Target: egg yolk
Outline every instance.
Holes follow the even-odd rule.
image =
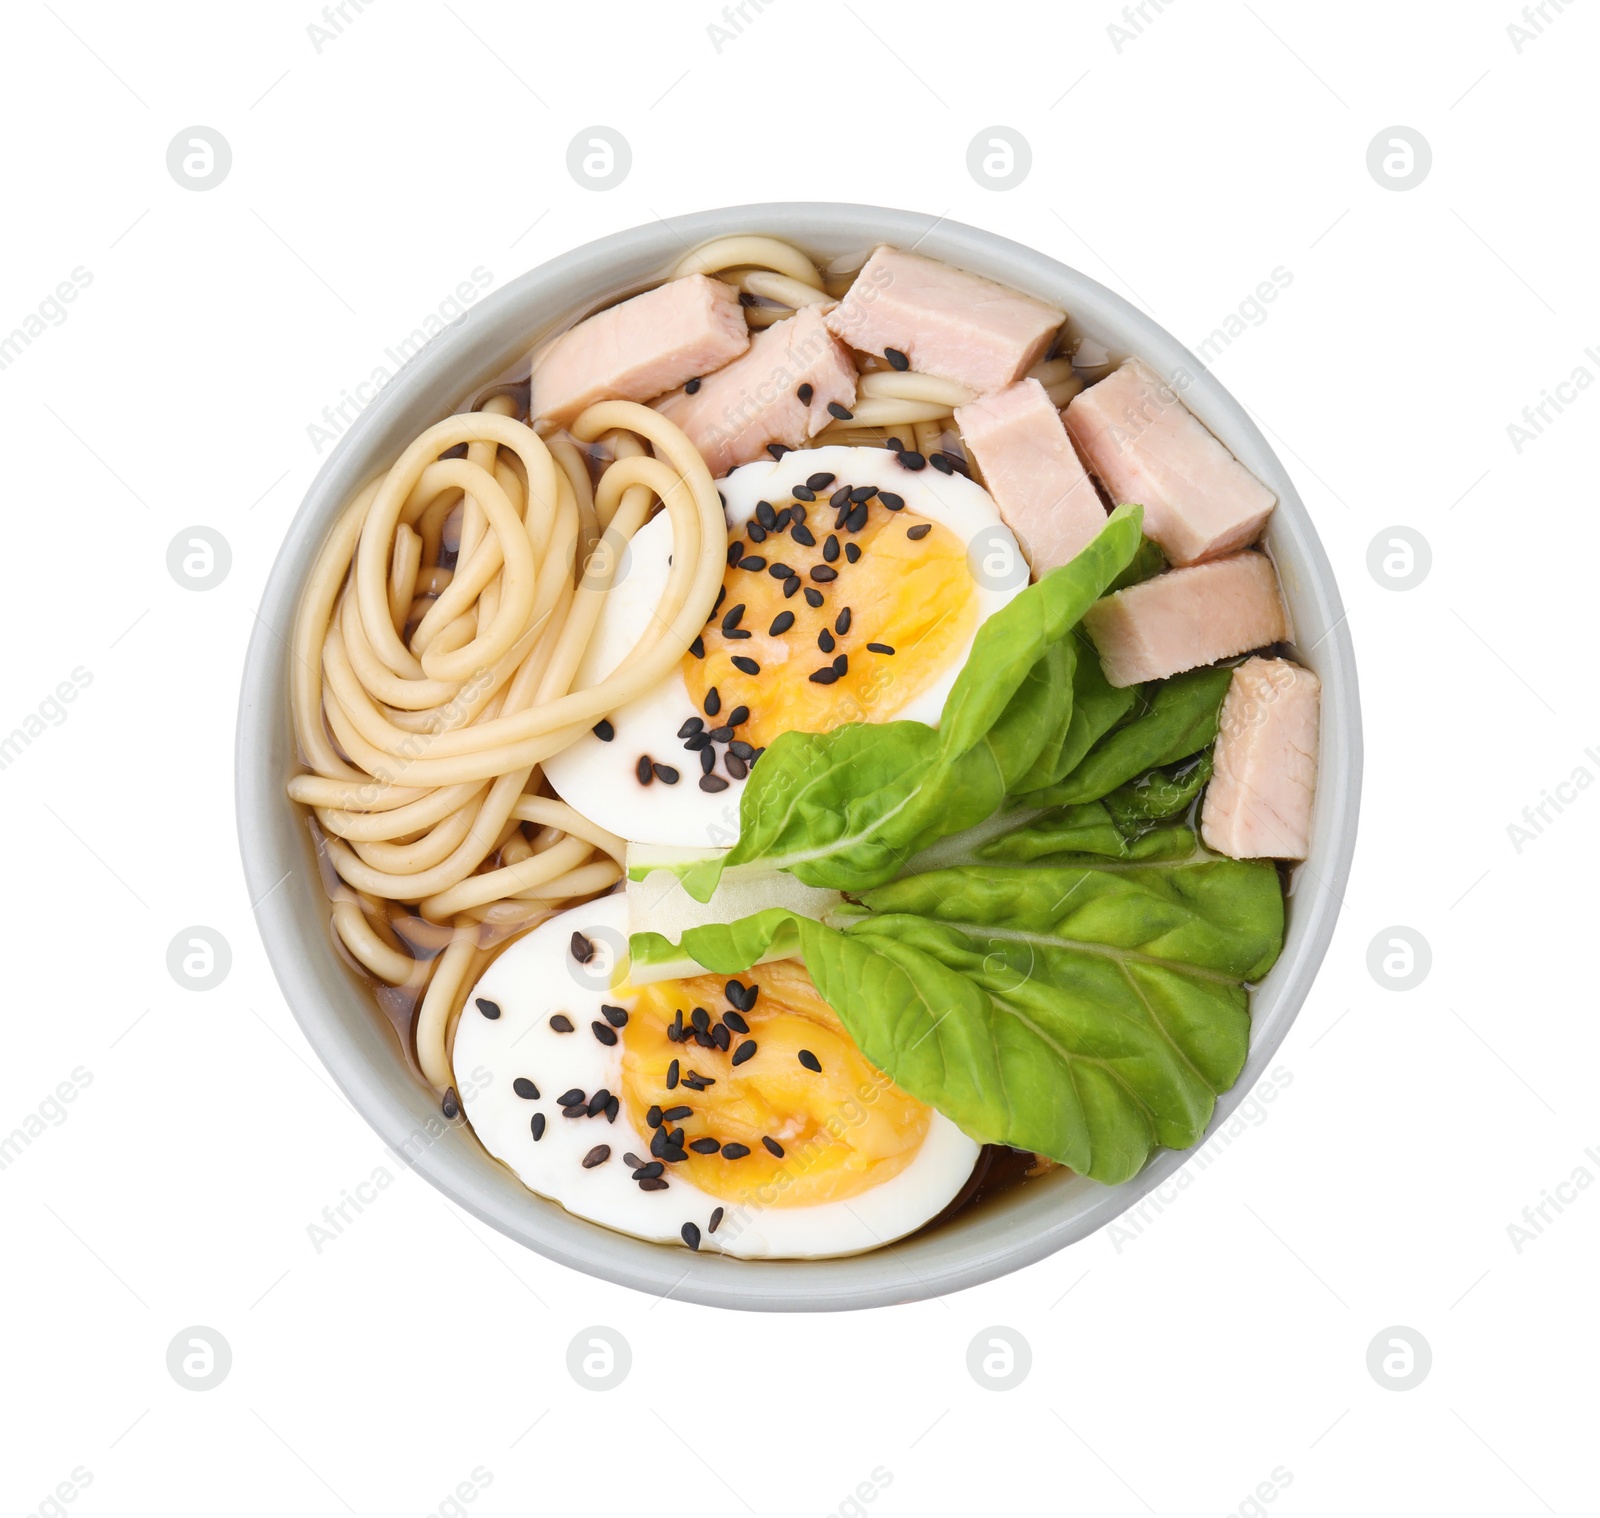
[[[716,689],[720,712],[749,708],[739,737],[756,748],[764,748],[785,731],[825,732],[848,722],[889,720],[949,668],[977,624],[977,600],[965,546],[953,532],[906,509],[891,512],[875,498],[856,512],[857,531],[828,529],[839,513],[824,500],[789,505],[806,516],[751,542],[746,528],[730,531],[730,558],[737,543],[742,551],[725,573],[723,598],[703,633],[704,657],[686,654],[682,671],[691,697],[702,711],[709,691]]]
[[[639,987],[623,1036],[622,1100],[639,1133],[678,1135],[687,1158],[667,1164],[666,1179],[680,1173],[711,1196],[761,1207],[810,1205],[857,1196],[898,1174],[913,1160],[929,1128],[930,1109],[904,1093],[863,1057],[832,1009],[821,999],[800,961],[784,960],[759,966],[735,984],[711,974]],[[739,1013],[727,997],[728,984],[759,987],[753,1008]],[[703,1023],[712,1048],[694,1039],[694,1029]],[[668,1037],[680,1017],[686,1035],[681,1042]],[[678,1065],[676,1085],[667,1084],[672,1065]]]

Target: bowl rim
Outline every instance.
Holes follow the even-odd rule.
[[[554,1261],[652,1295],[739,1309],[789,1311],[862,1309],[945,1295],[1030,1265],[1098,1231],[1165,1184],[1211,1141],[1265,1074],[1307,995],[1336,927],[1357,837],[1362,764],[1359,690],[1352,638],[1331,565],[1293,482],[1247,411],[1181,342],[1119,295],[1058,260],[993,232],[925,213],[846,202],[770,202],[710,209],[613,232],[541,264],[486,295],[406,361],[344,432],[305,493],[264,586],[242,673],[235,746],[236,821],[249,899],[272,970],[297,1023],[340,1089],[391,1151],[454,1202],[502,1233]],[[1252,999],[1252,1040],[1244,1071],[1218,1103],[1202,1141],[1187,1151],[1159,1150],[1138,1177],[1119,1185],[1033,1183],[999,1226],[936,1230],[863,1255],[816,1261],[743,1261],[647,1243],[588,1222],[531,1193],[478,1145],[464,1124],[447,1124],[326,931],[326,906],[305,829],[283,791],[290,754],[287,635],[310,563],[348,495],[399,452],[393,441],[415,435],[411,412],[437,419],[505,370],[485,366],[487,355],[531,350],[530,332],[550,329],[662,273],[680,253],[713,237],[750,231],[864,251],[880,241],[911,247],[1056,301],[1085,330],[1116,330],[1118,344],[1182,387],[1185,403],[1279,498],[1267,535],[1296,627],[1323,683],[1322,737],[1311,858],[1296,871],[1285,951]],[[322,931],[307,931],[320,911]]]

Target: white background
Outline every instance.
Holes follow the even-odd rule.
[[[4,129],[10,197],[0,257],[0,334],[81,267],[93,281],[0,375],[9,569],[1,732],[21,723],[78,667],[93,681],[0,775],[11,926],[0,1136],[81,1069],[91,1080],[0,1175],[0,1486],[6,1514],[507,1514],[539,1507],[775,1515],[1065,1510],[1110,1515],[1591,1512],[1599,1188],[1584,1189],[1519,1251],[1507,1228],[1580,1167],[1600,1179],[1592,901],[1600,795],[1588,789],[1519,853],[1506,829],[1600,747],[1593,679],[1593,391],[1518,452],[1506,429],[1600,344],[1593,285],[1594,11],[1570,6],[1517,50],[1513,3],[1299,6],[1284,0],[1174,0],[1116,45],[1112,3],[1021,7],[774,0],[717,50],[713,3],[548,7],[483,0],[375,0],[317,50],[312,0],[234,6],[22,0],[8,12]],[[496,284],[600,234],[678,212],[763,197],[865,200],[948,214],[1034,245],[1112,285],[1194,346],[1281,265],[1293,283],[1215,362],[1295,474],[1338,573],[1360,661],[1369,760],[1356,872],[1328,962],[1280,1057],[1289,1088],[1134,1239],[1099,1237],[991,1286],[912,1307],[831,1317],[735,1316],[613,1289],[516,1249],[406,1173],[320,1254],[307,1226],[390,1157],[332,1088],[281,1000],[256,938],[236,858],[230,792],[235,689],[261,583],[319,458],[307,426],[478,267]],[[599,122],[631,141],[633,172],[605,194],[582,189],[565,170],[568,141]],[[615,1392],[581,1390],[565,1369],[568,1341],[592,1324],[626,1337],[634,1369]],[[220,930],[234,951],[225,983],[195,994],[167,974],[167,943],[191,923]],[[1033,170],[1017,189],[986,191],[966,171],[968,142],[997,123],[1029,139]],[[169,540],[199,523],[227,538],[233,569],[216,590],[182,589],[165,568]],[[167,172],[168,142],[195,123],[225,135],[234,164],[217,189],[186,191]],[[1367,945],[1391,924],[1420,931],[1434,951],[1428,980],[1397,994],[1368,974]],[[1434,567],[1420,587],[1395,593],[1368,573],[1368,543],[1396,523],[1427,538]],[[994,1324],[1028,1340],[1033,1369],[1015,1391],[986,1390],[967,1371],[968,1342]],[[1401,194],[1368,174],[1367,144],[1397,123],[1432,143],[1432,174]],[[174,1382],[166,1346],[192,1324],[231,1343],[232,1373],[207,1393]],[[1395,1324],[1432,1345],[1428,1379],[1399,1393],[1368,1374],[1368,1343]]]

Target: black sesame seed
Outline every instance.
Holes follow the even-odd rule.
[[[496,1002],[482,997],[475,999],[475,1004],[483,1016],[489,1020],[498,1020],[501,1015],[501,1008]]]
[[[748,629],[736,628],[725,632],[724,637],[729,640],[741,640],[750,638],[752,635]]]
[[[801,587],[801,581],[798,575],[791,575],[783,584],[783,593],[786,598],[791,598]]]
[[[798,1051],[797,1058],[801,1066],[816,1073],[821,1073],[822,1067],[816,1055],[808,1050],[802,1049]]]
[[[447,1120],[453,1120],[460,1115],[461,1107],[455,1090],[452,1086],[446,1090],[441,1102],[441,1111]]]
[[[730,979],[725,983],[724,994],[736,1008],[744,1009],[747,989],[744,983],[737,979]]]
[[[820,583],[829,583],[837,579],[837,571],[827,565],[814,565],[810,570],[810,575],[812,579]]]
[[[780,514],[780,520],[784,520],[793,525],[804,525],[808,514],[805,506],[800,504],[792,504]]]
[[[896,652],[893,646],[879,642],[867,643],[867,650],[882,655],[892,655]]]
[[[839,675],[830,667],[825,667],[808,674],[808,682],[822,685],[831,685],[837,682]]]
[[[731,725],[722,725],[709,732],[708,736],[713,743],[726,743],[732,738],[734,729]]]
[[[586,964],[595,956],[595,948],[592,942],[580,932],[575,931],[571,936],[570,943],[570,951],[573,958],[580,964]]]
[[[586,1104],[580,1103],[561,1108],[563,1117],[574,1119],[584,1118],[588,1116]]]
[[[702,731],[684,739],[684,748],[691,752],[698,752],[707,748],[711,741],[708,735]]]
[[[833,661],[832,668],[838,676],[843,677],[848,671],[848,656],[844,654],[838,654]]]
[[[652,783],[654,776],[651,758],[646,754],[642,754],[636,765],[636,777],[639,783],[646,786]]]
[[[891,436],[886,439],[886,445],[889,450],[898,453],[904,451],[904,443],[897,437]]]
[[[558,1033],[570,1033],[575,1031],[575,1025],[566,1015],[558,1013],[549,1019],[549,1026]]]
[[[852,503],[858,504],[869,501],[878,493],[878,487],[874,485],[866,485],[852,490],[850,496]]]
[[[825,472],[817,472],[808,477],[805,483],[807,487],[813,491],[820,491],[833,483],[836,477],[833,473]]]
[[[829,505],[836,509],[844,508],[849,501],[851,487],[844,485],[835,491],[829,498]]]
[[[725,585],[721,585],[718,589],[713,608],[713,612],[720,607],[726,598],[727,591]]]
[[[814,535],[809,528],[802,525],[796,525],[791,532],[791,539],[805,548],[815,546],[816,540]]]
[[[718,793],[727,789],[729,783],[718,775],[706,774],[700,778],[699,785],[702,790],[709,793]]]
[[[708,1233],[715,1234],[724,1216],[724,1209],[721,1205],[713,1210],[708,1223]]]
[[[892,369],[903,372],[910,368],[910,360],[905,353],[893,347],[884,349],[884,356]]]
[[[604,742],[611,742],[615,736],[615,730],[613,725],[609,720],[603,719],[591,728],[595,736]]]
[[[738,603],[723,615],[721,624],[724,631],[729,631],[739,626],[746,608],[744,603]]]
[[[684,1017],[681,1009],[677,1009],[672,1027],[676,1037],[676,1041],[682,1041],[684,1033]]]
[[[690,652],[698,659],[703,659],[705,655],[703,637],[697,636],[690,645]]]
[[[774,562],[768,566],[768,574],[775,579],[783,581],[793,577],[795,571],[789,566],[780,562]]]
[[[694,377],[687,381],[683,387],[686,394],[692,395],[698,392],[702,383],[701,377]]]
[[[680,739],[688,738],[703,731],[705,722],[699,717],[689,717],[676,733]]]
[[[788,452],[793,451],[790,447],[781,443],[771,443],[766,446],[766,450],[774,460],[780,460]]]
[[[970,470],[966,461],[959,455],[945,451],[935,457],[943,457],[951,467],[953,472],[970,478]]]
[[[652,1134],[650,1145],[650,1152],[652,1156],[658,1159],[664,1158],[667,1146],[666,1131],[657,1125]]]
[[[936,471],[946,475],[953,474],[953,467],[948,457],[942,452],[937,451],[929,456],[929,462]]]
[[[776,527],[776,511],[769,501],[762,500],[757,503],[755,510],[756,519],[765,529],[772,530]]]
[[[890,511],[898,511],[904,508],[904,499],[900,495],[888,492],[882,492],[879,498],[882,505]]]
[[[792,495],[798,500],[806,502],[814,502],[816,498],[815,492],[807,486],[802,485],[793,487]]]
[[[844,421],[853,419],[853,414],[848,408],[837,402],[828,402],[827,407],[828,413],[837,420]]]
[[[747,656],[733,656],[730,661],[735,668],[748,675],[754,676],[760,673],[760,664],[755,660]]]
[[[696,1031],[691,1035],[697,1046],[707,1049],[715,1049],[717,1045],[712,1035],[708,1033],[703,1033]]]
[[[840,554],[840,545],[836,535],[830,534],[825,541],[823,547],[823,558],[830,563],[836,562]]]
[[[617,1045],[618,1037],[617,1032],[607,1024],[599,1021],[591,1022],[591,1029],[595,1037],[601,1044],[609,1047]]]
[[[739,1005],[742,1011],[747,1012],[753,1010],[759,997],[760,987],[756,984],[751,984],[743,988],[742,995],[742,1000]]]
[[[710,1038],[715,1047],[722,1052],[727,1052],[731,1042],[731,1036],[728,1029],[724,1026],[719,1025],[711,1030]]]
[[[615,1123],[620,1112],[620,1100],[616,1095],[612,1095],[607,1100],[604,1111],[608,1122]]]
[[[580,1088],[571,1088],[558,1098],[558,1105],[565,1107],[582,1104],[586,1104],[586,1094]]]
[[[630,1154],[625,1156],[625,1160],[632,1165],[635,1171],[633,1178],[637,1180],[645,1180],[657,1178],[664,1173],[665,1167],[660,1161],[641,1162],[637,1157]]]
[[[663,1122],[671,1123],[680,1121],[692,1114],[692,1107],[685,1105],[681,1105],[665,1110],[662,1114]]]
[[[752,572],[757,572],[765,568],[767,562],[764,557],[757,555],[747,555],[739,560],[737,567],[743,571]]]
[[[720,695],[716,687],[710,687],[707,692],[703,704],[704,711],[710,716],[716,716],[720,711]]]
[[[685,1222],[680,1231],[682,1239],[691,1251],[698,1251],[701,1240],[700,1229],[692,1222]]]
[[[748,1156],[751,1151],[748,1147],[740,1143],[723,1143],[721,1151],[723,1157],[729,1159],[738,1159]]]
[[[663,1149],[662,1158],[669,1163],[681,1163],[687,1160],[687,1153],[680,1147],[669,1146]]]
[[[622,1158],[624,1163],[632,1170],[637,1170],[643,1167],[644,1163],[639,1157],[631,1152],[625,1152]]]
[[[611,1094],[608,1089],[602,1087],[592,1095],[586,1105],[587,1115],[592,1118],[601,1114],[605,1109],[607,1102],[611,1099]]]
[[[652,767],[655,777],[665,784],[672,785],[678,783],[681,773],[675,768],[658,763],[654,763]]]
[[[857,533],[863,529],[868,519],[868,504],[864,502],[854,506],[846,517],[843,525],[846,530],[852,533]]]
[[[724,758],[723,762],[728,775],[735,780],[744,780],[748,774],[748,767],[747,762],[730,752]]]
[[[707,1031],[710,1026],[710,1019],[708,1011],[702,1007],[695,1007],[691,1015],[691,1023],[697,1031]]]
[[[794,624],[795,618],[792,612],[785,610],[775,617],[769,627],[769,636],[778,636],[788,631]]]
[[[909,540],[918,541],[927,536],[932,528],[932,523],[923,523],[907,529],[906,535]]]
[[[805,598],[807,602],[813,609],[820,608],[824,603],[824,597],[822,592],[812,587],[805,587]]]
[[[814,396],[814,387],[809,383],[802,383],[795,392],[797,397],[803,405],[809,406]]]
[[[763,1136],[762,1142],[764,1147],[774,1156],[780,1159],[784,1157],[785,1152],[782,1146],[775,1140],[769,1136]]]
[[[727,562],[730,567],[737,564],[744,553],[744,543],[736,538],[730,543],[727,553]],[[719,593],[719,603],[721,598]]]
[[[690,1150],[700,1154],[708,1154],[717,1153],[720,1149],[720,1142],[710,1137],[702,1137],[691,1142],[688,1146]]]
[[[731,755],[747,762],[752,759],[755,752],[751,745],[742,740],[735,739],[727,746]]]
[[[901,449],[898,453],[899,462],[905,468],[914,472],[922,470],[926,465],[926,460],[922,454],[914,450]]]
[[[537,1142],[541,1140],[548,1124],[544,1113],[534,1113],[530,1121],[530,1128],[533,1141]]]
[[[745,1018],[736,1011],[728,1011],[723,1014],[721,1021],[732,1030],[741,1034],[749,1033],[749,1026]]]
[[[659,1129],[662,1119],[662,1111],[659,1105],[652,1105],[647,1112],[647,1125],[653,1129]]]
[[[538,1088],[533,1081],[525,1077],[516,1077],[513,1082],[514,1093],[519,1097],[526,1100],[537,1100],[540,1094]]]
[[[673,1058],[668,1067],[665,1080],[666,1089],[675,1089],[679,1083],[680,1075],[680,1062]]]
[[[611,1152],[609,1145],[601,1144],[594,1147],[586,1154],[581,1163],[583,1168],[588,1169],[595,1168],[609,1159]]]
[[[832,653],[836,646],[834,636],[824,627],[817,634],[817,644],[820,650],[826,653]]]
[[[859,561],[863,552],[857,543],[852,542],[845,545],[845,555],[848,562],[853,564]]]
[[[717,758],[715,750],[711,745],[710,739],[706,738],[706,745],[700,750],[699,760],[703,775],[710,774],[716,766]]]
[[[767,536],[766,530],[758,523],[753,522],[746,525],[746,532],[753,543],[763,543]]]
[[[639,1182],[639,1190],[644,1191],[656,1191],[668,1189],[668,1182],[663,1179],[644,1179]]]
[[[849,632],[852,619],[852,611],[850,607],[845,607],[838,615],[834,624],[834,631],[841,636]]]
[[[757,1051],[757,1043],[751,1039],[745,1039],[733,1051],[731,1061],[732,1066],[738,1066],[752,1058]]]

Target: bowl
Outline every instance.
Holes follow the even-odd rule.
[[[1115,355],[1136,354],[1177,385],[1190,408],[1279,498],[1267,535],[1295,630],[1297,657],[1318,673],[1323,684],[1322,751],[1310,857],[1295,873],[1283,953],[1253,997],[1250,1055],[1238,1082],[1218,1101],[1208,1138],[1261,1080],[1309,991],[1334,929],[1355,846],[1361,769],[1361,730],[1353,649],[1330,564],[1292,480],[1244,409],[1180,342],[1122,298],[1069,266],[992,233],[922,213],[854,204],[781,202],[710,210],[615,233],[552,260],[484,299],[415,355],[360,414],[329,456],[296,515],[265,588],[245,664],[237,726],[236,799],[243,868],[269,961],[305,1036],[350,1101],[389,1147],[456,1203],[510,1238],[555,1261],[640,1291],[727,1308],[798,1311],[870,1308],[938,1296],[1004,1275],[1085,1238],[1170,1181],[1194,1152],[1159,1151],[1140,1176],[1112,1188],[1057,1171],[1005,1192],[889,1249],[833,1260],[748,1262],[643,1242],[588,1222],[529,1192],[458,1123],[447,1123],[364,984],[336,953],[307,827],[284,791],[296,759],[287,692],[289,635],[302,584],[342,504],[422,430],[516,367],[541,336],[662,276],[688,248],[717,236],[757,230],[793,241],[820,260],[859,254],[884,241],[955,264],[1065,307],[1078,333]]]

